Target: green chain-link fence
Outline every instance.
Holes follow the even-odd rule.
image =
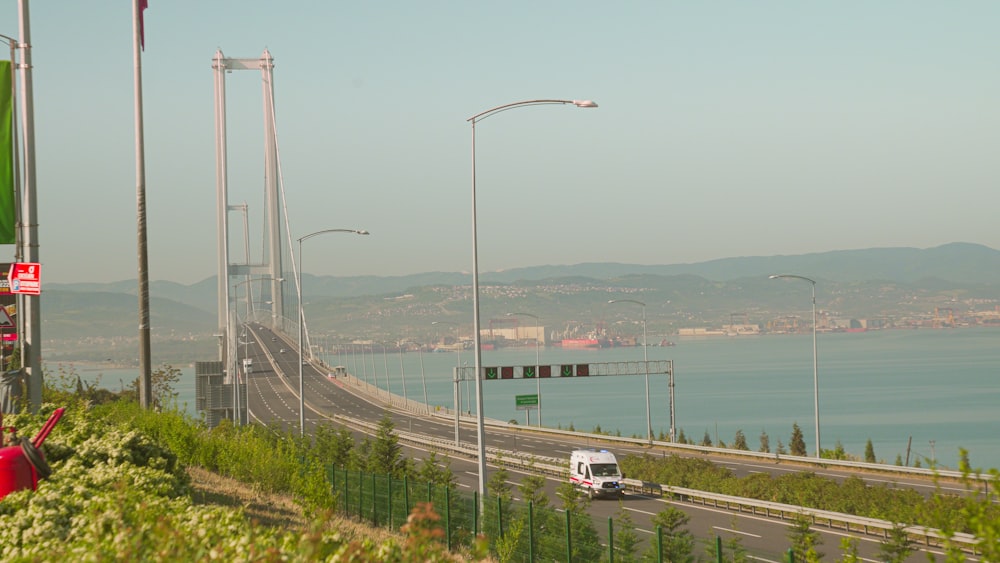
[[[487,538],[491,553],[503,562],[565,561],[582,563],[628,561],[666,561],[662,529],[657,527],[647,550],[645,541],[640,543],[641,551],[624,551],[615,537],[632,530],[616,530],[610,517],[606,523],[606,534],[602,537],[589,514],[561,510],[550,506],[540,507],[499,497],[486,501],[481,520],[478,509],[478,492],[460,493],[454,488],[378,474],[340,469],[330,466],[328,470],[328,477],[336,499],[336,510],[341,514],[379,526],[398,529],[405,524],[411,511],[419,503],[431,503],[440,517],[443,539],[449,550],[469,549],[477,535],[482,534]],[[714,550],[717,561],[724,561],[722,541],[700,542],[696,545],[701,554]]]

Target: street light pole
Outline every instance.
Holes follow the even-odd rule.
[[[811,284],[812,294],[812,341],[813,363],[814,403],[814,417],[816,449],[816,457],[821,458],[820,426],[819,411],[818,372],[817,349],[817,327],[816,304],[816,281],[803,276],[791,274],[777,274],[769,276],[769,279],[777,279],[781,278],[798,279],[805,281]]]
[[[485,499],[486,489],[486,461],[482,382],[482,350],[480,312],[478,246],[476,199],[476,124],[490,116],[508,110],[526,106],[556,104],[561,105],[571,104],[583,108],[596,108],[598,104],[588,100],[573,100],[540,99],[521,101],[497,106],[474,115],[467,119],[471,126],[471,170],[472,208],[473,284],[474,356],[477,414],[478,483],[480,499]]]
[[[300,436],[305,436],[305,410],[303,364],[303,333],[304,315],[302,309],[302,245],[303,241],[318,235],[329,233],[342,232],[364,235],[370,234],[367,230],[345,229],[325,229],[308,234],[298,238],[298,262],[296,270],[296,276],[298,331],[298,361],[299,397],[299,408]]]
[[[539,341],[537,332],[539,327],[536,325],[535,336],[535,350],[536,354],[535,375],[536,383],[537,417],[537,426],[541,428],[541,401],[539,369],[540,364],[539,355]],[[515,313],[507,313],[507,316],[525,316],[534,318],[537,324],[541,324],[540,318],[534,314],[521,312]]]
[[[624,302],[637,304],[641,306],[642,315],[643,337],[643,355],[645,367],[645,388],[647,423],[647,439],[650,444],[653,440],[653,432],[651,424],[650,396],[649,387],[649,370],[647,352],[648,347],[647,343],[645,303],[637,300],[629,299],[613,299],[608,301],[609,304]]]

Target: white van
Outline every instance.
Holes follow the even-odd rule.
[[[626,477],[621,473],[615,455],[605,450],[584,449],[572,451],[570,463],[570,482],[584,490],[591,499],[600,496],[614,496],[619,498],[624,496],[624,484],[620,481]]]

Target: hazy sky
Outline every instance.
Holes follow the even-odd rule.
[[[228,0],[149,0],[143,61],[150,279],[192,283],[216,274],[215,171],[212,58],[219,48],[228,57],[259,58],[266,47],[274,58],[279,148],[292,238],[327,228],[367,228],[371,237],[325,236],[305,242],[305,272],[326,275],[382,275],[471,270],[471,144],[468,117],[501,104],[536,98],[593,99],[599,109],[554,106],[521,108],[493,116],[477,125],[479,260],[482,271],[537,265],[606,262],[669,264],[738,256],[792,254],[887,246],[930,247],[961,240],[1000,248],[1000,32],[1000,1],[652,1],[364,2]],[[44,282],[115,281],[137,277],[131,2],[127,0],[31,2],[40,252]],[[256,250],[264,201],[260,73],[240,70],[227,76],[231,203],[248,202]],[[2,0],[0,34],[18,36],[17,0]]]

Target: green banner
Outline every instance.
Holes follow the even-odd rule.
[[[13,148],[13,66],[10,61],[0,61],[0,244],[12,244],[16,242],[15,235],[16,219],[14,181],[14,163],[15,156]]]

